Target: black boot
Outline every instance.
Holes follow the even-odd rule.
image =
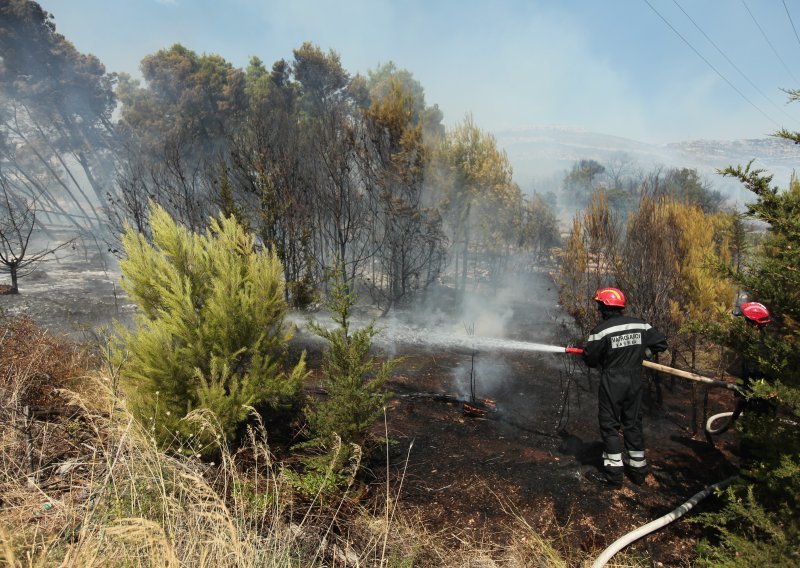
[[[636,468],[626,465],[625,472],[628,477],[630,481],[636,485],[640,486],[645,484],[647,476],[649,472],[649,467]]]
[[[592,469],[587,471],[584,475],[585,478],[597,485],[605,488],[614,489],[622,488],[623,482],[622,475],[618,476],[605,472]]]

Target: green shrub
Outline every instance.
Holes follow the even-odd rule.
[[[338,499],[350,489],[360,468],[362,456],[362,447],[356,444],[342,445],[340,438],[335,434],[323,441],[315,439],[312,443],[316,445],[314,452],[303,456],[302,461],[303,468],[299,470],[286,467],[281,468],[282,476],[299,494],[307,498],[319,499],[323,503],[328,502],[331,497]]]
[[[314,400],[305,410],[312,438],[327,445],[337,435],[345,445],[353,443],[362,446],[371,442],[369,429],[379,415],[389,395],[384,390],[385,384],[397,361],[391,360],[378,364],[370,354],[373,338],[378,332],[372,322],[363,328],[351,330],[351,317],[355,296],[340,277],[335,277],[327,305],[332,313],[331,317],[338,326],[330,329],[314,322],[309,324],[311,331],[329,342],[323,358],[323,376],[322,385],[327,396]]]
[[[152,230],[152,241],[128,227],[122,239],[126,259],[121,262],[123,286],[139,309],[132,331],[118,326],[118,338],[112,346],[112,356],[121,367],[121,377],[128,393],[134,413],[149,426],[154,437],[164,445],[178,438],[181,443],[198,434],[195,427],[182,420],[192,409],[207,408],[217,416],[224,436],[231,440],[238,425],[246,419],[249,406],[265,405],[274,408],[296,402],[302,382],[306,375],[304,357],[291,369],[286,368],[286,347],[291,335],[284,327],[283,320],[287,309],[283,293],[282,266],[274,254],[257,251],[253,239],[233,217],[212,219],[206,234],[193,233],[178,224],[158,205],[151,204],[149,224]]]

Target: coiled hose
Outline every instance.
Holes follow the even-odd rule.
[[[696,504],[708,496],[717,489],[723,489],[732,483],[739,476],[733,476],[729,478],[712,485],[699,492],[673,511],[630,532],[617,540],[604,550],[598,558],[592,563],[592,568],[603,568],[613,556],[623,548],[634,541],[663,527],[677,519],[693,508]]]
[[[725,412],[713,415],[706,420],[705,429],[708,434],[716,435],[724,433],[732,425],[735,420],[734,416],[736,412]],[[712,424],[716,421],[723,418],[728,418],[722,425],[717,428],[713,428]]]

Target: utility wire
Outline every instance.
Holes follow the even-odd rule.
[[[788,114],[784,109],[779,106],[762,91],[726,54],[706,33],[700,26],[686,11],[678,2],[677,0],[673,0],[673,2],[684,14],[708,41],[743,78],[766,100],[776,109],[781,112],[784,116],[793,121],[796,121],[797,119]]]
[[[783,4],[788,18],[790,22],[791,26],[793,30],[798,43],[800,43],[800,38],[787,6],[785,0],[783,0]]]
[[[659,13],[649,0],[643,0],[658,17],[699,57],[721,78],[749,104],[768,120],[780,128],[782,126],[754,103],[739,89],[729,80],[694,47],[686,38],[677,31],[661,13]]]
[[[776,56],[797,86],[800,82],[796,79],[791,71],[779,54],[775,48],[767,35],[764,31],[747,5],[745,0],[740,0],[745,8],[760,31],[762,35]]]

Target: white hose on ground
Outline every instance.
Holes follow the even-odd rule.
[[[663,527],[679,518],[691,509],[699,502],[708,496],[716,489],[723,489],[732,483],[739,476],[733,476],[708,487],[695,495],[683,504],[671,512],[632,531],[617,540],[604,550],[592,565],[592,568],[603,568],[614,555],[627,545],[652,532]]]
[[[705,426],[706,432],[713,435],[724,433],[731,425],[734,421],[733,417],[735,412],[725,412],[713,415],[707,419]],[[728,418],[722,425],[717,428],[713,428],[712,424],[716,421],[723,418]]]

